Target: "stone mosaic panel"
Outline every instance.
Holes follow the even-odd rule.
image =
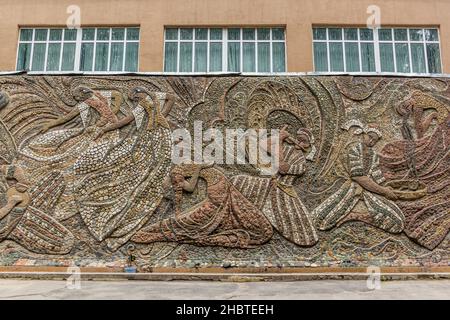
[[[125,266],[131,254],[139,269],[144,271],[156,267],[241,267],[364,266],[373,264],[387,266],[449,266],[450,190],[450,79],[357,77],[219,77],[75,76],[2,76],[0,82],[0,265],[36,265]],[[281,148],[279,169],[272,176],[262,176],[260,165],[208,163],[201,165],[174,165],[171,156],[174,130],[184,128],[193,133],[195,121],[202,121],[203,129],[278,129]]]

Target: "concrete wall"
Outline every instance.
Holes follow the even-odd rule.
[[[326,0],[244,0],[150,0],[76,0],[2,0],[0,15],[0,70],[15,70],[18,33],[19,26],[65,26],[67,17],[66,8],[74,4],[80,6],[83,26],[110,26],[137,25],[141,26],[140,71],[159,72],[163,70],[163,31],[165,26],[285,26],[287,31],[287,55],[289,72],[304,72],[313,70],[312,53],[312,25],[365,26],[368,15],[366,11],[368,6],[375,4],[381,8],[382,24],[388,26],[427,26],[440,27],[441,35],[442,59],[445,73],[450,73],[450,2],[445,0],[379,0],[375,2],[371,0],[342,0],[338,1]]]

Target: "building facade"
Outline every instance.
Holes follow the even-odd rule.
[[[41,71],[144,72],[256,72],[260,73],[291,72],[383,72],[425,74],[450,72],[450,20],[448,16],[450,5],[447,1],[398,0],[360,1],[353,0],[335,1],[322,0],[238,1],[183,0],[76,1],[45,0],[41,1],[5,0],[2,4],[2,13],[0,39],[2,41],[0,71],[23,70]],[[367,21],[378,22],[379,18],[382,30],[367,30]],[[70,30],[63,34],[68,22],[80,25],[84,30]]]

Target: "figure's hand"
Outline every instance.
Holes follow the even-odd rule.
[[[285,129],[287,129],[287,125],[286,125],[280,130],[279,134],[279,138],[281,142],[285,141],[289,136],[290,138],[290,133]]]
[[[93,133],[98,129],[94,126],[88,126],[90,127],[86,127],[84,130],[84,132],[89,134],[92,133]]]
[[[95,141],[102,137],[105,132],[103,129],[98,129],[98,132],[96,133],[94,137],[94,141]]]
[[[26,178],[25,171],[20,167],[15,167],[14,175],[16,180],[19,182],[23,183],[28,184],[28,179]]]
[[[19,195],[13,195],[9,198],[9,202],[13,204],[11,205],[16,205],[22,202],[23,200],[23,198]]]
[[[398,200],[398,196],[395,193],[393,188],[391,187],[386,187],[385,190],[384,194],[386,197],[387,198],[394,201]]]
[[[45,124],[40,128],[39,133],[43,134],[47,132],[51,127],[52,126],[48,123],[46,124]]]
[[[286,163],[282,161],[283,162],[280,162],[279,166],[279,170],[278,170],[280,174],[287,174],[289,170],[290,167],[289,164]]]

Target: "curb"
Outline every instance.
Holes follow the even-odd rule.
[[[268,273],[165,273],[122,273],[116,272],[112,273],[94,272],[88,273],[44,272],[0,272],[0,279],[57,280],[67,280],[71,277],[80,276],[81,280],[106,281],[121,281],[130,280],[153,281],[213,281],[236,282],[266,282],[275,281],[286,282],[301,281],[324,280],[366,280],[377,275],[373,273]],[[414,280],[450,279],[450,273],[381,273],[379,278],[383,281]]]

